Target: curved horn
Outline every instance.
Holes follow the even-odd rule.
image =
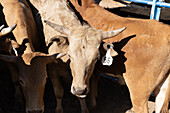
[[[43,21],[50,26],[55,30],[63,34],[68,35],[69,35],[69,29],[63,26],[59,25],[56,24],[46,20]]]
[[[107,39],[113,37],[117,35],[126,29],[126,27],[123,27],[123,28],[115,30],[110,31],[106,31],[102,33],[102,40]]]
[[[0,32],[0,37],[4,36],[11,32],[16,28],[17,24],[15,24],[9,27],[5,28],[4,29],[4,25],[3,24],[0,28],[1,31]]]
[[[5,25],[1,25],[0,28],[0,32],[4,27]]]
[[[18,57],[17,56],[13,56],[5,55],[0,54],[0,59],[7,62],[14,63],[16,62]]]
[[[45,56],[47,63],[49,63],[53,61],[56,59],[58,59],[66,55],[68,53],[55,53],[57,54],[50,55],[46,55],[46,58]]]

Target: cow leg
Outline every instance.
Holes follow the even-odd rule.
[[[90,108],[94,108],[96,105],[96,100],[98,93],[97,87],[98,89],[97,85],[98,87],[98,83],[100,76],[100,71],[99,71],[96,69],[95,68],[91,78],[90,83],[90,94],[89,92],[90,98],[90,103],[89,104]]]
[[[154,89],[154,88],[153,86],[153,90],[151,89],[152,88],[148,89],[148,85],[147,80],[144,85],[141,81],[136,80],[132,80],[131,78],[129,75],[130,78],[128,78],[128,76],[124,76],[124,78],[127,84],[129,90],[132,103],[133,108],[135,112],[136,113],[148,113],[148,100],[150,96],[151,93]]]
[[[24,108],[24,99],[20,85],[19,80],[18,76],[19,77],[16,67],[12,64],[8,63],[7,64],[7,65],[11,73],[12,80],[14,84],[15,88],[15,100],[14,109],[17,110],[23,110]]]
[[[168,113],[168,108],[170,96],[170,76],[169,76],[165,79],[167,80],[162,81],[164,82],[156,88],[154,94],[155,92],[156,98],[156,108],[155,109],[156,113]]]
[[[80,103],[81,107],[81,113],[89,113],[89,111],[86,105],[86,103],[85,98],[79,98]]]
[[[148,98],[142,97],[144,98],[140,97],[139,96],[141,95],[136,95],[136,97],[135,98],[131,98],[133,107],[135,112],[136,113],[149,113],[148,110]]]
[[[58,75],[56,70],[55,69],[55,64],[51,63],[53,64],[49,64],[48,67],[48,73],[51,79],[53,85],[54,91],[56,98],[57,102],[56,113],[63,113],[62,100],[63,94],[64,96],[64,91],[62,86]]]

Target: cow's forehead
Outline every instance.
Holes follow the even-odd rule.
[[[83,40],[81,39],[86,38],[86,40],[99,40],[101,37],[101,31],[99,30],[95,30],[97,29],[87,26],[80,26],[76,27],[72,27],[70,30],[70,35],[71,39],[74,38],[76,40]],[[75,37],[76,35],[76,39]]]
[[[94,48],[98,49],[96,48],[100,45],[101,41],[101,31],[97,30],[87,26],[84,27],[72,28],[70,32],[70,36],[69,40],[70,44],[69,42],[70,46],[69,44],[70,47],[69,47],[71,51],[75,51],[79,49],[85,49]]]

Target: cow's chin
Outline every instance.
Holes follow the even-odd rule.
[[[85,98],[87,96],[85,95],[74,95],[80,98]]]

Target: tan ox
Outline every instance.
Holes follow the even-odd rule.
[[[110,37],[118,35],[121,32],[126,28],[122,28],[117,30],[108,31],[104,32],[100,30],[97,30],[88,26],[84,25],[85,26],[80,26],[68,28],[52,23],[48,21],[45,21],[46,23],[56,30],[62,32],[60,33],[64,33],[67,37],[63,38],[64,42],[69,42],[69,45],[68,43],[64,43],[66,44],[62,46],[65,47],[63,48],[67,47],[67,49],[65,49],[70,58],[70,66],[73,78],[72,84],[71,87],[71,93],[82,99],[86,97],[86,96],[89,91],[89,81],[91,76],[96,62],[99,58],[100,54],[99,48],[102,41],[103,40]],[[82,109],[82,113],[88,113],[88,111],[86,107],[83,107],[84,104],[85,106],[85,100],[81,101]]]
[[[170,36],[169,31],[170,27],[155,20],[150,20],[127,18],[121,17],[109,12],[95,4],[93,4],[93,0],[89,1],[83,0],[80,7],[77,1],[71,0],[76,9],[87,22],[93,27],[100,29],[105,29],[105,30],[113,28],[116,29],[125,26],[127,27],[127,30],[120,35],[113,39],[113,38],[106,41],[111,43],[114,42],[115,46],[114,48],[119,54],[115,59],[112,66],[108,67],[103,66],[99,69],[106,71],[105,72],[109,71],[113,74],[119,74],[123,76],[126,82],[129,89],[133,106],[136,113],[148,113],[148,99],[151,93],[155,88],[158,91],[156,99],[156,113],[163,112],[168,112],[169,96],[169,92],[170,84],[169,86],[170,79],[169,81],[170,75],[169,77],[170,65]],[[161,100],[162,97],[162,102]]]
[[[44,112],[44,105],[43,100],[44,90],[46,79],[46,65],[44,65],[48,63],[48,60],[44,58],[43,60],[40,56],[45,56],[41,54],[43,53],[33,53],[36,51],[44,51],[45,43],[42,42],[46,42],[45,41],[39,37],[37,30],[36,24],[33,17],[32,12],[29,6],[26,1],[27,0],[0,0],[0,2],[3,7],[3,12],[5,16],[5,19],[8,25],[10,25],[17,22],[17,26],[13,33],[16,40],[19,44],[16,49],[18,50],[16,56],[18,53],[20,57],[22,53],[22,57],[17,58],[21,60],[17,61],[16,66],[13,65],[8,67],[10,68],[13,82],[16,84],[19,82],[21,84],[15,85],[16,93],[16,98],[22,100],[20,99],[22,98],[17,96],[21,96],[20,91],[20,85],[21,85],[24,96],[26,101],[25,105],[27,113],[40,113]],[[22,46],[26,46],[23,49]],[[24,105],[23,102],[22,105]]]
[[[43,0],[41,2],[36,0],[30,0],[30,1],[39,11],[41,15],[43,20],[48,19],[46,20],[50,20],[46,23],[48,24],[43,23],[44,27],[44,33],[46,41],[46,44],[50,46],[48,50],[49,54],[61,52],[68,52],[71,57],[70,56],[71,61],[70,65],[73,77],[73,83],[72,81],[71,91],[74,95],[78,96],[80,100],[81,108],[82,113],[88,113],[88,110],[86,106],[85,99],[85,94],[88,93],[89,89],[87,83],[89,83],[89,79],[88,74],[89,76],[92,72],[94,70],[90,68],[94,66],[95,65],[89,65],[87,64],[91,62],[92,59],[94,64],[95,63],[98,57],[93,58],[94,54],[98,54],[100,44],[102,39],[108,37],[105,35],[116,35],[121,32],[124,28],[120,30],[112,32],[108,32],[102,33],[102,31],[94,29],[88,26],[82,26],[80,22],[74,12],[68,7],[68,3],[64,0],[53,0],[49,1]],[[68,60],[67,56],[64,57],[66,58],[62,58],[62,61],[55,63],[49,65],[48,67],[49,75],[52,80],[53,85],[56,98],[57,102],[56,112],[58,113],[62,113],[63,109],[61,105],[61,100],[63,96],[63,89],[59,79],[59,76],[65,76],[66,73],[67,75],[68,70],[63,68],[67,68],[68,63],[64,66],[66,61]],[[77,83],[82,81],[83,77],[79,79],[79,74],[84,76],[86,78],[86,82],[82,83],[81,86],[77,86]],[[96,53],[89,55],[88,52],[91,49],[95,49]],[[67,28],[62,29],[64,28],[60,26],[59,25],[60,29],[56,28],[57,24],[62,25]],[[62,36],[55,36],[59,34],[57,31],[58,31],[65,34]],[[86,74],[84,74],[85,69],[84,71],[86,65],[88,65],[88,68],[86,68]],[[54,29],[50,28],[47,24],[53,27]],[[88,62],[87,56],[91,58]],[[54,22],[56,24],[54,24],[50,22]],[[96,41],[98,42],[96,43],[92,43]],[[84,60],[82,59],[87,59],[87,60],[82,61]],[[66,33],[63,32],[64,29]],[[66,29],[70,28],[70,30]],[[83,58],[80,56],[84,56]],[[115,34],[113,33],[116,32]],[[85,52],[82,51],[87,51]]]

